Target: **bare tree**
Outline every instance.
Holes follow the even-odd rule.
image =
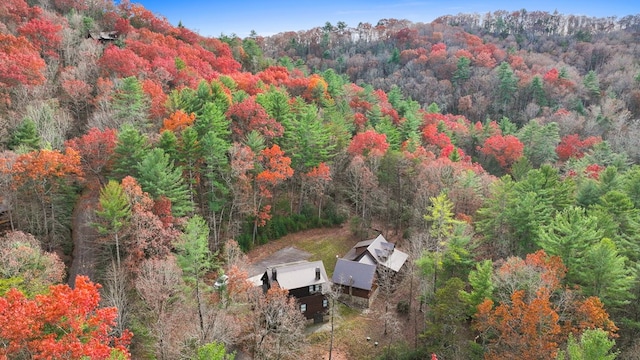
[[[260,288],[253,288],[250,297],[250,303],[254,311],[247,317],[244,331],[246,339],[255,359],[294,359],[304,343],[304,326],[305,320],[294,298],[288,296],[288,291],[277,287],[273,287],[264,295]]]

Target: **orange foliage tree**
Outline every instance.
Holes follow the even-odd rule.
[[[117,308],[99,308],[100,298],[99,289],[101,285],[93,283],[85,276],[77,276],[74,289],[66,285],[54,285],[49,288],[49,294],[36,295],[34,299],[28,299],[18,290],[12,289],[0,300],[0,359],[19,358],[27,357],[33,359],[78,359],[82,358],[101,359],[108,359],[117,354],[126,359],[130,358],[127,347],[132,336],[132,332],[126,331],[120,338],[110,335],[117,313]]]
[[[542,249],[522,259],[514,257],[508,259],[495,273],[496,298],[502,298],[495,307],[494,300],[486,299],[478,306],[473,325],[487,341],[485,359],[522,359],[527,360],[555,358],[558,350],[568,339],[569,334],[577,335],[588,329],[600,328],[614,336],[617,328],[611,320],[602,303],[597,297],[581,298],[568,289],[562,288],[562,281],[566,272],[566,268],[559,257],[547,255]]]

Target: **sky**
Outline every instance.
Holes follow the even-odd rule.
[[[350,27],[356,27],[360,22],[374,25],[381,19],[405,19],[415,22],[427,23],[442,15],[454,15],[460,13],[485,13],[500,10],[513,11],[523,9],[530,11],[543,11],[597,17],[635,15],[640,13],[640,0],[555,0],[519,1],[496,0],[474,1],[450,0],[431,1],[411,0],[388,1],[374,0],[288,0],[284,1],[268,0],[132,0],[131,2],[141,4],[155,14],[167,18],[174,26],[181,22],[186,27],[204,36],[236,35],[242,37],[248,36],[253,29],[259,36],[270,36],[281,32],[307,30],[324,25],[328,22],[335,26],[338,21],[343,21]]]

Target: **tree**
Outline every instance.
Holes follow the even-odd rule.
[[[571,283],[576,283],[579,277],[584,271],[584,266],[589,266],[585,258],[587,251],[601,240],[604,232],[599,226],[597,219],[592,215],[587,214],[585,210],[579,207],[571,206],[557,213],[553,220],[549,225],[541,229],[537,244],[550,255],[559,256],[568,269],[567,281]]]
[[[615,341],[609,338],[608,334],[604,331],[600,329],[590,329],[583,332],[578,342],[571,333],[569,337],[566,351],[559,351],[556,360],[613,360],[617,358],[617,353],[611,353],[612,348],[615,346]]]
[[[65,146],[72,148],[79,153],[83,170],[85,174],[90,174],[96,177],[100,184],[103,185],[105,172],[109,170],[112,163],[112,159],[117,143],[117,132],[112,129],[108,129],[100,130],[96,128],[91,128],[86,134],[78,138],[71,139],[65,142]]]
[[[493,294],[494,286],[492,279],[493,271],[493,264],[491,260],[485,260],[476,265],[476,269],[471,271],[468,276],[470,285],[472,290],[468,292],[461,293],[461,296],[470,307],[470,315],[474,315],[477,310],[477,306],[481,304],[486,299],[491,299]]]
[[[148,126],[149,109],[150,103],[147,96],[142,89],[142,85],[138,79],[134,76],[130,76],[120,80],[116,85],[116,89],[113,96],[112,105],[115,112],[114,115],[118,121],[118,125],[129,124],[139,128],[144,128]]]
[[[63,263],[56,254],[43,251],[38,240],[30,234],[19,231],[11,231],[0,238],[0,274],[2,278],[0,281],[0,296],[4,296],[9,289],[4,286],[9,285],[17,288],[27,296],[31,297],[36,294],[44,292],[49,286],[62,282],[65,272],[65,267]]]
[[[117,268],[121,269],[121,260],[119,235],[121,230],[125,226],[131,215],[131,207],[124,191],[121,185],[116,180],[110,180],[100,192],[99,203],[100,201],[100,209],[96,211],[96,215],[103,221],[103,224],[97,224],[98,230],[103,234],[107,235],[112,235],[116,248],[116,260]]]
[[[197,336],[202,344],[208,338],[205,320],[205,288],[204,277],[207,271],[211,270],[214,266],[211,254],[208,247],[209,233],[209,229],[203,218],[199,215],[195,215],[187,221],[184,234],[181,240],[176,246],[178,250],[177,260],[179,265],[182,270],[184,280],[190,286],[194,292],[197,309],[199,335]]]
[[[41,58],[36,48],[23,36],[16,37],[13,35],[3,32],[0,36],[0,83],[4,87],[9,88],[21,85],[39,85],[45,82],[44,71],[46,67],[45,61]]]
[[[81,179],[83,174],[80,164],[80,155],[73,149],[67,148],[64,153],[57,150],[50,150],[44,149],[31,152],[18,156],[10,168],[5,168],[1,171],[11,173],[13,177],[13,189],[23,191],[25,201],[34,195],[41,212],[37,215],[33,214],[38,220],[34,229],[30,232],[36,235],[43,235],[50,248],[55,247],[57,239],[56,231],[59,226],[56,221],[57,207],[51,205],[56,197],[65,191],[66,185],[75,179]]]
[[[514,73],[508,62],[502,62],[497,69],[497,75],[499,82],[496,91],[497,91],[498,103],[503,114],[508,114],[508,108],[514,100],[517,88],[518,78]]]
[[[591,245],[585,253],[580,265],[580,271],[577,275],[579,282],[582,286],[583,291],[587,296],[598,296],[607,307],[616,307],[628,303],[633,296],[630,290],[634,283],[637,279],[626,264],[627,259],[623,256],[619,255],[614,242],[607,238],[601,239],[601,241]]]
[[[34,121],[28,118],[26,118],[13,132],[10,140],[8,144],[9,149],[20,151],[31,151],[38,150],[40,147],[41,140],[39,135],[37,131],[36,125]]]
[[[241,138],[254,130],[261,134],[265,139],[269,140],[282,135],[284,130],[281,124],[271,117],[269,115],[261,105],[257,103],[253,97],[248,97],[241,102],[230,106],[226,114],[231,120],[233,134]]]
[[[260,288],[253,288],[250,295],[250,302],[254,310],[246,320],[245,337],[255,359],[294,359],[304,341],[304,318],[294,297],[290,297],[287,290],[274,286],[264,294]]]
[[[188,305],[185,300],[183,291],[184,283],[181,270],[177,265],[175,257],[169,256],[163,259],[155,258],[144,260],[140,267],[140,271],[135,281],[135,288],[142,302],[144,308],[137,316],[149,329],[155,341],[155,353],[158,359],[163,360],[173,359],[179,356],[184,345],[182,343],[187,341],[192,334],[189,330],[193,318],[189,316]]]
[[[155,199],[165,196],[171,201],[172,211],[175,216],[184,216],[193,210],[193,203],[191,202],[187,186],[182,177],[182,167],[174,165],[167,154],[166,155],[162,149],[156,148],[146,154],[140,163],[136,167],[138,174],[138,179],[142,189],[149,193]]]
[[[198,349],[197,354],[197,360],[235,360],[235,353],[228,353],[225,348],[224,344],[216,342],[212,342],[202,346]]]
[[[517,136],[524,145],[524,155],[527,157],[534,167],[539,167],[545,163],[552,163],[556,161],[558,155],[555,150],[560,142],[558,123],[552,122],[545,125],[541,125],[536,121],[531,121],[518,131]]]
[[[496,160],[501,169],[505,171],[509,171],[511,167],[523,154],[524,145],[522,143],[518,138],[512,135],[504,136],[497,134],[487,138],[480,150],[480,152]]]
[[[134,177],[138,177],[137,170],[137,166],[145,156],[145,154],[149,148],[147,137],[141,133],[138,129],[129,124],[125,124],[120,129],[118,134],[116,146],[114,149],[114,174],[116,175],[121,179],[129,175]]]
[[[0,299],[0,338],[6,346],[0,347],[0,357],[6,358],[65,359],[76,358],[109,359],[113,356],[119,356],[126,359],[130,358],[127,347],[132,335],[128,330],[119,337],[114,337],[110,333],[116,317],[116,308],[99,308],[100,298],[100,285],[93,283],[85,276],[78,276],[73,290],[67,285],[52,285],[47,294],[36,295],[34,299],[28,299],[20,291],[13,289]]]
[[[541,291],[532,299],[525,301],[525,290],[518,290],[513,293],[509,302],[502,303],[493,310],[493,300],[487,299],[478,306],[475,328],[489,336],[490,342],[484,359],[521,359],[526,360],[541,359],[547,359],[555,357],[561,328],[559,324],[559,315],[554,311],[549,299],[549,292]]]

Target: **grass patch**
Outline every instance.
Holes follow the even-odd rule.
[[[326,237],[327,238],[316,239],[318,238],[305,239],[297,243],[296,246],[312,254],[310,261],[322,260],[329,277],[331,277],[337,261],[336,255],[341,257],[352,248],[348,238],[344,238]]]

